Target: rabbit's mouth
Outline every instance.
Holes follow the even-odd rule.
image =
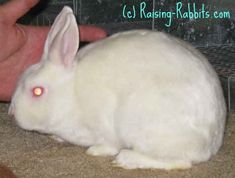
[[[15,121],[16,125],[17,125],[21,128],[28,131],[34,131],[42,133],[48,133],[48,127],[44,125],[47,125],[45,124],[44,123],[39,121],[32,117],[28,117],[24,115],[24,116],[19,115],[16,111],[13,117]]]
[[[16,124],[21,128],[23,129],[23,130],[36,132],[46,134],[50,134],[47,130],[47,128],[37,127],[39,126],[33,126],[29,124],[30,125],[23,124],[17,119],[15,119]]]

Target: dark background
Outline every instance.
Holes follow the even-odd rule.
[[[229,11],[232,17],[229,19],[199,19],[195,20],[183,19],[174,19],[172,25],[169,27],[165,27],[166,19],[142,19],[138,18],[132,19],[125,19],[122,15],[122,10],[124,5],[137,5],[141,2],[145,1],[147,4],[147,8],[150,12],[154,8],[155,10],[170,11],[174,11],[176,3],[180,1],[178,0],[41,0],[39,4],[28,13],[24,18],[20,19],[20,23],[28,24],[45,25],[52,24],[54,19],[63,7],[64,5],[68,5],[73,8],[78,22],[80,24],[91,24],[103,27],[111,34],[116,32],[130,29],[141,28],[154,29],[160,31],[165,31],[171,33],[188,41],[197,46],[207,46],[235,43],[235,19],[233,14],[235,13],[235,0],[180,0],[185,5],[185,11],[186,9],[187,3],[195,3],[199,10],[202,4],[205,4],[207,10],[211,12],[218,11]],[[7,1],[5,0],[0,0],[0,3]]]

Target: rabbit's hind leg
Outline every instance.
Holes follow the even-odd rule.
[[[127,169],[145,168],[146,169],[164,169],[168,170],[175,169],[187,169],[191,167],[192,165],[191,161],[189,160],[176,160],[178,159],[172,160],[158,159],[152,158],[147,155],[145,155],[134,150],[123,149],[117,156],[115,160],[113,162],[116,166],[121,167]]]

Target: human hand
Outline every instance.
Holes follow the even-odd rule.
[[[0,7],[0,101],[9,101],[14,91],[15,86],[18,78],[25,69],[31,65],[38,62],[40,58],[42,53],[45,40],[50,27],[41,27],[21,25],[15,22],[35,5],[40,1],[38,0],[11,0],[5,4]],[[80,35],[81,41],[93,41],[97,40],[106,36],[106,32],[100,28],[89,26],[79,26]]]

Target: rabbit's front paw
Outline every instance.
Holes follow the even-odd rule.
[[[55,135],[50,135],[49,137],[54,140],[61,143],[65,142],[66,141],[61,138]]]
[[[96,145],[89,147],[86,152],[88,155],[97,156],[109,156],[116,155],[119,151],[120,150],[116,148],[116,147],[108,145]]]

